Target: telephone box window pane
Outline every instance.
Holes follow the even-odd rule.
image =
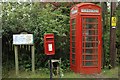
[[[86,49],[85,52],[87,54],[92,54],[93,53],[93,49]]]
[[[84,44],[85,43],[82,43],[82,47],[85,47]]]
[[[92,60],[92,56],[87,56],[86,55],[85,60]]]
[[[82,57],[82,60],[84,60],[84,54]]]
[[[85,29],[84,31],[83,29],[82,34],[85,35],[86,33]]]
[[[83,24],[82,27],[83,31],[85,28],[86,24]]]
[[[86,42],[85,46],[86,45],[85,47],[98,47],[98,42]]]
[[[98,19],[96,18],[86,18],[86,22],[93,22],[98,23]]]
[[[88,54],[97,54],[98,52],[98,48],[96,47],[92,47],[94,48],[85,49],[85,53]],[[83,52],[83,54],[84,54],[84,53]]]
[[[73,18],[72,23],[72,29],[75,29],[75,20]]]
[[[98,52],[98,48],[94,50],[96,55]]]
[[[94,31],[95,35],[98,35],[98,30],[96,30]]]
[[[98,47],[98,42],[96,42],[95,44],[94,42],[94,47]]]
[[[85,29],[87,30],[83,30],[82,34],[83,32],[83,35],[98,35],[98,30],[97,30]]]
[[[93,47],[93,43],[87,43],[86,41],[86,47]]]
[[[72,25],[72,29],[75,29],[75,25],[76,24]]]
[[[84,34],[89,35],[97,35],[98,33],[98,31],[96,30],[86,30],[86,32],[84,32]]]
[[[82,59],[85,60],[93,60],[97,61],[98,59],[97,55],[87,55]]]
[[[72,53],[75,53],[75,48],[72,48]]]
[[[92,62],[90,61],[86,61],[85,64],[85,66],[93,66]]]
[[[82,40],[83,41],[85,41],[85,37],[83,35]]]
[[[82,61],[82,65],[84,66],[84,61]]]
[[[98,64],[98,62],[96,61],[85,61],[85,65],[84,63],[83,66],[97,66]]]
[[[93,64],[93,66],[97,66],[98,65],[98,61],[94,61]]]
[[[92,60],[98,60],[98,55],[93,55],[92,58]]]
[[[88,47],[98,47],[98,42],[93,42],[95,43],[89,42],[84,43],[82,44],[83,48]]]
[[[75,42],[72,42],[72,47],[75,47]]]
[[[93,37],[91,36],[87,36],[85,37],[86,41],[93,41]]]
[[[72,64],[75,64],[75,60],[72,60]]]
[[[75,59],[75,54],[72,54],[72,59]]]
[[[99,25],[95,24],[86,24],[85,27],[86,25],[86,29],[93,29],[91,30],[97,29],[97,26]]]
[[[76,32],[75,27],[76,23],[75,25],[75,19],[72,19],[72,31],[71,29],[72,37],[72,42],[71,40],[72,48],[72,64],[75,64],[75,30]]]
[[[72,30],[72,35],[75,35],[75,30]]]
[[[72,41],[75,41],[75,36],[72,36]]]
[[[93,39],[93,41],[98,41],[98,36],[94,36]]]
[[[83,48],[82,51],[83,55],[85,52]]]
[[[83,41],[98,41],[98,36],[83,36]]]

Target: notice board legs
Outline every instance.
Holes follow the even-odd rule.
[[[15,67],[16,75],[20,74],[19,73],[19,68],[18,55],[18,46],[15,45],[14,47],[15,53]],[[31,48],[32,52],[31,54],[32,58],[31,63],[32,61],[32,72],[35,73],[35,57],[34,48],[34,44]]]
[[[32,72],[35,73],[35,57],[34,50],[34,46],[32,46]]]
[[[18,60],[18,46],[15,46],[15,63],[16,75],[20,74],[19,73],[19,68],[18,63],[19,65]]]

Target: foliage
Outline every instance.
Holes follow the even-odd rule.
[[[103,68],[108,68],[110,63],[110,57],[109,59],[110,55],[109,53],[110,51],[109,47],[110,49],[109,45],[110,47],[110,14],[105,14],[108,13],[109,13],[109,9],[107,8],[107,4],[105,3],[101,3],[104,5],[100,7],[102,7],[102,9],[104,9],[102,13],[103,25],[103,32],[102,36],[103,38],[102,37],[103,41],[103,52],[102,56],[104,56],[101,58],[105,58],[103,60]],[[108,22],[108,23],[107,24],[107,22]]]
[[[119,61],[120,57],[120,1],[116,11],[117,18],[117,22],[116,35],[116,42],[117,54],[117,61],[118,63],[116,64],[120,64],[120,59]]]
[[[110,68],[111,67],[110,62],[110,48],[109,50],[110,46],[110,26],[111,28],[110,23],[110,14],[105,14],[103,14],[105,18],[106,21],[102,23],[106,23],[105,24],[103,27],[103,48],[104,56],[104,60],[103,64],[104,62],[104,67],[106,68]],[[117,24],[116,33],[116,48],[117,52],[116,61],[117,66],[120,62],[119,61],[119,56],[120,58],[119,54],[120,52],[120,47],[119,49],[120,45],[120,40],[119,42],[120,38],[120,32],[119,34],[120,29],[118,28],[120,28],[119,23],[120,22],[119,18],[120,14],[119,16],[120,12],[120,4],[117,8],[115,13],[118,20]],[[109,13],[110,13],[110,10],[107,10],[108,12]],[[107,12],[105,12],[106,13],[107,13]]]
[[[30,32],[34,34],[34,38],[36,58],[36,66],[37,68],[42,67],[44,67],[48,60],[48,57],[44,55],[43,41],[43,37],[45,33],[54,33],[55,35],[55,39],[56,53],[57,54],[53,57],[59,59],[61,56],[63,60],[68,60],[69,60],[69,15],[69,10],[62,6],[56,10],[53,11],[52,9],[53,7],[51,4],[47,3],[48,4],[44,3],[3,3],[3,10],[2,14],[3,30],[4,30],[3,37],[3,45],[5,45],[4,42],[10,42],[9,45],[11,44],[12,46],[12,36],[14,33],[18,33],[21,31],[26,31]],[[26,50],[23,50],[22,54],[19,55],[20,64],[25,66],[27,70],[29,68],[30,68],[31,59],[30,56],[28,61],[25,56],[31,55],[24,52]],[[68,61],[67,62],[65,61],[64,64],[64,65],[69,66]],[[7,52],[3,51],[4,54],[7,54]],[[11,56],[14,56],[14,54],[11,54]],[[11,59],[14,60],[14,59],[15,58]],[[66,13],[67,10],[67,15]]]

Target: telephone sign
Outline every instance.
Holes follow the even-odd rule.
[[[98,14],[99,10],[91,9],[90,9],[81,9],[81,12],[97,12]]]
[[[44,37],[44,42],[45,54],[48,55],[54,55],[55,54],[54,41],[54,34],[50,33],[51,34],[45,34]]]
[[[71,13],[74,14],[78,12],[77,10],[72,10]]]
[[[112,22],[112,26],[116,27],[114,26],[116,26],[116,21],[117,23],[116,17],[112,17],[112,21],[110,22]]]

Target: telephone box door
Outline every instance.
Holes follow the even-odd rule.
[[[81,20],[82,18],[82,68],[84,72],[84,73],[97,72],[99,71],[101,67],[100,68],[101,49],[100,45],[101,39],[101,28],[100,24],[101,25],[99,21],[100,19],[100,17],[98,16],[82,16]]]

